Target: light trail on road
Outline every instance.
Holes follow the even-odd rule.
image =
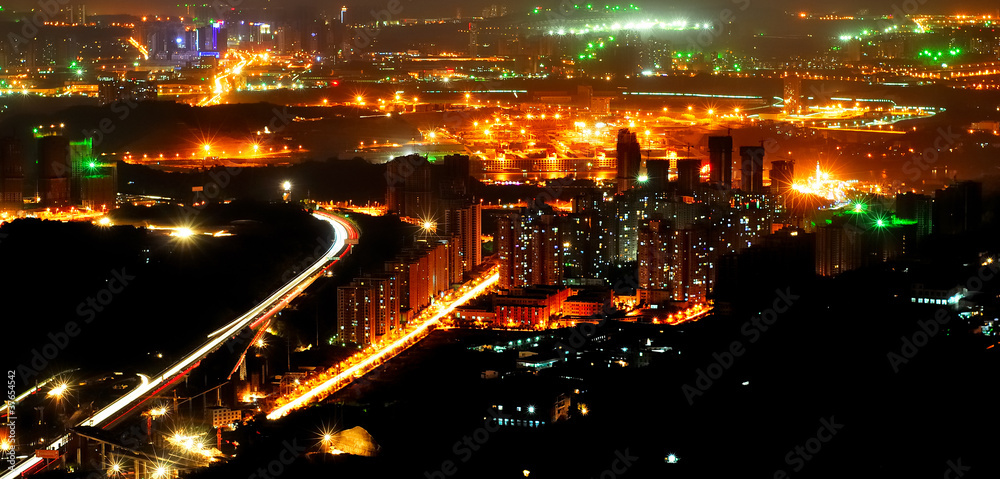
[[[370,355],[309,390],[299,395],[273,410],[267,415],[268,419],[277,419],[287,414],[294,409],[302,407],[314,400],[321,400],[350,383],[352,377],[362,375],[372,370],[388,359],[398,354],[427,335],[432,327],[439,323],[441,318],[451,313],[454,309],[481,294],[500,279],[495,267],[490,270],[487,277],[466,292],[443,307],[432,307],[425,310],[430,316],[411,331],[405,334],[388,345],[373,351]]]
[[[203,358],[220,347],[263,314],[270,315],[284,307],[324,271],[337,261],[342,253],[349,247],[348,239],[357,239],[357,232],[344,218],[327,213],[318,211],[313,213],[314,217],[331,224],[335,233],[335,240],[324,256],[318,259],[302,272],[248,312],[234,320],[212,335],[206,343],[153,378],[140,374],[141,384],[131,391],[76,425],[97,427],[109,419],[113,423],[174,382],[198,365]],[[0,479],[14,479],[33,468],[44,460],[33,455],[3,474]],[[58,451],[70,441],[70,434],[64,434],[44,448]]]

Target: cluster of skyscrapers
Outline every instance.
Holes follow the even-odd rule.
[[[408,321],[412,315],[429,305],[438,294],[462,282],[466,273],[470,273],[482,263],[481,234],[481,205],[470,200],[469,186],[469,157],[454,155],[434,163],[415,155],[395,159],[387,164],[387,203],[390,211],[421,227],[414,244],[407,246],[394,258],[386,262],[382,271],[370,272],[354,279],[352,283],[338,288],[337,341],[346,344],[367,345],[380,339]]]
[[[705,172],[699,159],[643,159],[635,133],[623,128],[618,134],[616,187],[614,192],[599,188],[566,186],[572,201],[572,211],[560,213],[536,202],[536,206],[500,216],[495,238],[501,273],[500,286],[505,289],[542,284],[601,285],[611,278],[611,269],[616,266],[634,264],[637,275],[627,286],[638,289],[640,299],[648,304],[673,303],[705,303],[715,279],[714,265],[722,255],[738,252],[758,242],[784,220],[777,217],[774,207],[778,194],[763,186],[764,148],[744,147],[740,149],[742,160],[742,188],[733,188],[733,141],[731,136],[709,137],[710,159]],[[774,189],[789,186],[793,166],[787,162],[780,164],[779,176],[784,175],[785,181],[772,181]]]

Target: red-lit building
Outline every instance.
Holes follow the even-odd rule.
[[[542,329],[547,328],[550,318],[563,312],[563,307],[570,294],[570,289],[557,286],[541,286],[526,288],[514,288],[509,295],[498,296],[494,298],[494,309],[496,325],[502,327]]]

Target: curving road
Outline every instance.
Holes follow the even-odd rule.
[[[77,424],[77,426],[107,427],[130,413],[151,398],[180,379],[191,370],[199,365],[201,360],[218,349],[227,341],[235,337],[247,326],[254,327],[283,308],[335,263],[356,243],[359,233],[352,223],[340,216],[317,210],[312,216],[331,224],[336,238],[323,256],[252,309],[211,334],[205,343],[154,377],[140,376],[141,384],[131,391]],[[13,479],[29,472],[45,460],[32,455],[4,473],[0,479]],[[59,450],[69,442],[70,434],[65,434],[49,444],[46,449]]]

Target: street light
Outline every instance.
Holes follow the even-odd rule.
[[[68,385],[65,383],[60,383],[52,388],[47,394],[47,395],[51,397],[55,397],[61,399],[64,395],[68,388]]]
[[[191,237],[194,233],[192,229],[185,227],[178,227],[169,235],[172,236],[182,238],[187,238]]]

